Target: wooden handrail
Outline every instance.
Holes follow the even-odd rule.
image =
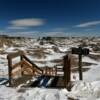
[[[23,58],[31,64],[33,65],[31,66],[33,66],[37,69],[41,71],[43,74],[43,70],[40,68],[35,64],[27,57],[24,55],[22,55]]]
[[[56,65],[54,68],[47,68],[47,67],[44,69],[40,68],[26,56],[25,56],[24,52],[20,51],[16,53],[14,53],[8,54],[7,58],[8,60],[8,64],[9,68],[8,66],[9,74],[9,85],[12,85],[12,75],[13,69],[14,69],[20,65],[21,71],[21,75],[24,76],[23,70],[24,71],[27,71],[25,70],[24,69],[24,67],[27,67],[25,69],[28,68],[29,66],[30,70],[31,68],[33,72],[32,73],[35,74],[35,72],[39,74],[46,75],[57,76],[58,75],[58,71],[61,71],[61,68],[58,68],[58,70]],[[69,56],[67,55],[66,55],[63,60],[64,62],[62,63],[64,63],[62,72],[63,70],[64,73],[64,87],[68,87],[67,86],[69,83],[71,79],[70,77],[71,75],[71,70],[70,72],[71,65],[70,67],[71,60]],[[12,61],[12,59],[16,57],[17,57],[20,56],[20,61],[17,63],[13,65],[12,64],[13,59]],[[32,71],[28,70],[27,72],[29,72],[29,73]]]
[[[35,64],[27,57],[26,57],[24,52],[22,51],[18,51],[20,52],[13,53],[9,53],[7,57],[8,61],[8,64],[9,68],[8,66],[9,76],[9,86],[13,85],[12,84],[12,73],[13,69],[14,69],[20,66],[21,68],[25,67],[22,65],[24,64],[36,72],[40,74],[43,74],[43,70],[40,68]],[[19,56],[20,57],[20,61],[17,63],[13,65],[12,62],[14,57],[15,58]],[[23,71],[21,72],[22,74],[23,76]],[[26,65],[26,63],[27,63],[27,64]],[[29,72],[30,72],[30,71],[29,70]]]

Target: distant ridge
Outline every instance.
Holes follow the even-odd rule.
[[[1,38],[9,39],[7,38],[12,39],[22,39],[29,38],[30,40],[30,37],[24,37],[20,36],[22,37],[18,36],[14,36],[4,35],[0,35],[0,39]]]

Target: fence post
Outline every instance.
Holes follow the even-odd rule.
[[[55,77],[57,74],[57,66],[55,66]]]
[[[12,84],[11,80],[12,74],[12,61],[7,55],[8,63],[8,69],[9,73],[8,71],[9,77],[9,86],[13,85]]]
[[[82,70],[82,55],[79,54],[79,79],[82,80],[83,79]]]
[[[67,54],[64,58],[64,64],[63,68],[64,72],[64,86],[66,89],[71,79],[71,73],[70,69],[71,65],[70,63],[70,59]]]
[[[46,65],[46,70],[45,75],[49,74],[48,73],[47,67]]]
[[[23,65],[23,63],[21,63],[21,74],[23,77],[23,73],[24,74],[22,69]],[[23,61],[23,55],[20,55],[20,60]]]

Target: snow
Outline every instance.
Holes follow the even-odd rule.
[[[9,47],[11,48],[8,48],[4,51],[7,53],[16,52],[15,48],[13,47]]]
[[[83,72],[83,81],[79,81],[78,77],[78,73],[72,73],[71,78],[74,84],[74,85],[70,92],[65,89],[51,89],[43,87],[39,88],[38,87],[32,88],[28,88],[22,87],[28,83],[30,82],[28,81],[24,84],[19,85],[17,88],[14,88],[8,87],[4,85],[0,85],[0,100],[70,100],[67,98],[71,98],[77,100],[100,100],[100,64],[98,60],[91,59],[91,58],[87,56],[83,56],[82,62],[85,62],[93,64],[89,66],[82,66],[85,68],[91,68],[87,71]],[[0,48],[1,52],[3,49],[4,54],[0,54],[0,78],[4,78],[6,79],[8,78],[8,74],[7,57],[7,53],[15,52],[18,50],[23,50],[27,52],[27,50],[32,50],[36,49],[41,48],[45,49],[46,57],[39,58],[31,56],[28,53],[27,56],[36,64],[40,67],[44,67],[46,66],[53,67],[58,64],[51,61],[54,61],[52,60],[62,59],[65,54],[65,52],[69,51],[71,47],[77,47],[80,43],[76,40],[71,41],[71,40],[60,42],[56,41],[56,45],[54,44],[44,43],[44,45],[40,45],[40,43],[36,41],[30,40],[32,41],[25,41],[21,43],[17,41],[15,41],[17,45],[22,45],[22,47],[16,47],[12,46],[8,47],[8,46],[4,44],[2,48]],[[91,50],[90,54],[96,56],[100,55],[100,53],[94,52],[92,51],[92,47],[89,47],[88,45],[89,50],[90,48]],[[13,60],[13,65],[21,59],[18,57],[14,59]],[[52,77],[48,82],[47,85],[48,86],[49,86],[53,79]],[[55,47],[58,49],[57,53],[54,49],[53,51],[53,47]],[[36,77],[32,77],[34,78],[30,81],[34,81],[38,78]],[[1,80],[0,83],[1,84],[6,81],[5,80]],[[40,60],[40,62],[44,61],[46,63],[39,63]],[[61,72],[57,74],[63,74],[63,72]],[[62,66],[59,66],[57,67],[62,68]],[[22,89],[22,92],[18,92],[21,91]],[[62,46],[60,45],[61,43],[62,45]],[[17,70],[16,68],[15,72]],[[75,77],[75,78],[73,77],[74,75]],[[76,41],[76,43],[74,42]],[[77,67],[76,65],[75,67]]]
[[[89,68],[90,66],[90,69],[88,71],[84,72],[83,73],[83,80],[87,82],[91,82],[99,80],[98,81],[100,80],[100,64],[97,65],[92,65],[87,67]],[[79,80],[79,74],[77,73],[72,73],[71,79],[73,80],[71,81]],[[75,77],[75,79],[72,78]]]
[[[28,55],[26,56],[34,62],[34,63],[40,67],[45,67],[46,66],[53,67],[57,65],[58,64],[50,61],[52,61],[58,59],[63,59],[63,56],[66,54],[62,53],[54,53],[51,55],[49,55],[44,58],[39,58],[41,59],[35,58],[32,56]],[[42,62],[40,61],[45,62],[44,64],[40,63],[39,62],[39,61]]]
[[[56,89],[52,89],[38,88],[31,88],[25,89],[25,90],[24,94],[23,92],[17,92],[20,90],[16,88],[16,89],[3,86],[0,86],[0,100],[67,100],[66,93],[67,95],[67,90],[63,89],[62,90]],[[4,93],[2,92],[5,91]]]
[[[50,52],[48,53],[53,54],[56,53],[51,49],[47,48],[49,49],[46,49],[46,52]]]
[[[13,65],[21,61],[19,60],[21,59],[20,56],[17,57],[12,59]]]
[[[96,65],[98,66],[95,65],[93,66],[92,66],[90,70],[86,72],[83,73],[84,77],[83,75],[85,81],[95,81],[100,80],[100,65]]]
[[[0,87],[0,100],[67,100],[67,98],[72,98],[76,100],[100,100],[100,81],[90,82],[92,83],[88,82],[80,81],[78,82],[76,82],[74,86],[70,92],[69,92],[65,89],[53,89],[39,88],[35,87],[37,88],[10,88],[2,85]],[[22,89],[24,91],[22,92],[17,92],[21,90]],[[4,93],[1,91],[5,91]]]
[[[15,100],[13,99],[12,98],[19,94],[17,92],[15,89],[6,87],[2,85],[0,87],[0,100]]]
[[[63,52],[69,51],[70,47],[59,47],[59,49],[62,53]]]
[[[98,64],[98,61],[96,61],[88,57],[83,57],[82,60],[82,62],[85,62],[94,64]]]
[[[90,52],[90,54],[95,55],[100,55],[100,53]]]
[[[6,78],[8,77],[8,66],[4,66],[3,64],[2,67],[0,63],[0,78],[3,78],[1,77]]]
[[[79,99],[81,100],[99,100],[100,98],[100,81],[90,82],[89,82],[80,81],[76,83],[72,89],[70,93],[67,94],[71,97],[81,98]]]
[[[49,61],[54,60],[60,58],[60,59],[64,57],[63,56],[66,54],[62,53],[55,53],[52,55],[50,55],[45,58],[40,58],[42,59],[35,58],[29,55],[27,55],[28,58],[34,61]]]

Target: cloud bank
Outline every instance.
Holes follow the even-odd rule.
[[[93,26],[100,24],[100,21],[90,21],[92,22],[87,22],[76,25],[74,26],[77,27],[83,28]]]
[[[25,29],[30,27],[34,27],[44,25],[45,24],[45,20],[44,19],[36,18],[27,18],[23,19],[18,19],[9,21],[9,27],[8,25],[7,29]]]
[[[15,29],[13,30],[18,29],[29,29],[27,27],[23,27],[15,26],[8,26],[7,29],[13,29],[11,30]]]

